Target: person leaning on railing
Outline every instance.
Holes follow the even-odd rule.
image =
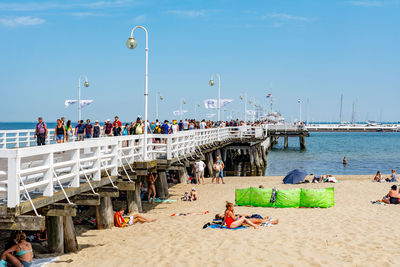
[[[38,122],[36,125],[35,131],[34,138],[37,138],[37,144],[38,146],[45,145],[45,141],[47,137],[48,133],[48,131],[46,123],[44,123],[42,117],[40,117],[38,118]]]

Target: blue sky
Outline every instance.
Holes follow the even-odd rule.
[[[189,111],[188,117],[193,117],[195,103],[217,96],[217,86],[209,87],[208,81],[212,73],[221,73],[222,97],[235,100],[226,107],[227,112],[243,112],[244,106],[238,96],[245,91],[260,104],[266,105],[266,93],[272,93],[275,107],[289,120],[299,118],[297,98],[303,99],[303,120],[308,116],[309,120],[338,121],[340,94],[344,95],[343,120],[351,120],[351,103],[356,102],[356,120],[379,120],[400,121],[400,0],[310,1],[275,0],[263,1],[177,1],[170,0],[148,1],[135,0],[105,1],[8,1],[0,0],[0,87],[2,98],[0,109],[0,121],[33,121],[40,115],[50,122],[61,116],[77,120],[77,107],[64,108],[64,100],[77,98],[78,77],[83,74],[88,76],[91,86],[82,90],[82,99],[94,99],[93,104],[83,109],[83,118],[104,120],[118,114],[122,121],[130,121],[143,112],[144,74],[144,32],[134,32],[139,44],[136,50],[127,50],[125,43],[133,26],[142,25],[149,29],[149,119],[155,118],[155,94],[159,90],[165,98],[160,104],[160,117],[171,119],[173,110],[178,110],[180,100],[183,96],[188,103],[183,108]],[[205,110],[203,105],[199,111],[199,118],[216,111]]]

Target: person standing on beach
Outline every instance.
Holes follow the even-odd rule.
[[[85,129],[84,125],[83,120],[79,120],[81,121],[78,121],[78,123],[75,128],[75,134],[77,137],[76,141],[83,141],[84,139],[84,133]]]
[[[53,139],[54,142],[56,140],[57,143],[64,143],[65,137],[66,136],[65,127],[62,125],[61,120],[58,119],[57,122],[57,126],[55,128]]]
[[[158,174],[153,175],[153,173],[150,173],[148,177],[148,203],[150,203],[154,204],[155,199],[156,195],[155,181],[157,180]],[[152,202],[151,200],[152,198]]]
[[[37,144],[38,146],[45,145],[45,143],[48,133],[48,131],[46,123],[43,122],[43,118],[41,117],[38,118],[38,122],[36,125],[34,136],[34,138],[37,138]]]
[[[217,165],[219,166],[219,170],[217,176],[217,183],[219,183],[219,177],[221,180],[222,184],[225,184],[223,178],[223,174],[224,164],[222,160],[221,158],[220,160],[220,156],[217,156],[216,159]]]
[[[196,177],[198,185],[199,184],[201,184],[201,178],[203,182],[203,186],[205,184],[204,175],[204,170],[206,166],[206,164],[201,160],[200,160],[195,163]]]
[[[84,132],[85,138],[92,138],[92,130],[93,126],[91,124],[89,119],[87,119],[87,122],[84,127]]]

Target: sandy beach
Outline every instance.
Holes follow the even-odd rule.
[[[378,199],[388,192],[391,184],[385,183],[381,184],[371,182],[373,175],[365,176],[354,175],[348,176],[335,176],[340,182],[336,184],[320,184],[282,185],[282,177],[227,177],[225,185],[210,184],[211,179],[206,179],[207,185],[196,186],[200,199],[195,202],[184,202],[180,201],[155,205],[144,204],[145,211],[144,216],[157,219],[155,223],[139,224],[124,229],[90,230],[78,236],[80,251],[75,254],[61,255],[56,262],[47,266],[231,266],[387,266],[398,265],[400,253],[397,245],[400,231],[396,224],[400,219],[399,205],[372,205],[369,200]],[[296,188],[300,187],[313,188],[335,187],[335,207],[326,209],[285,209],[242,207],[235,207],[236,213],[249,214],[255,213],[280,219],[279,225],[257,229],[230,230],[214,229],[202,229],[204,224],[211,221],[214,215],[224,211],[225,201],[235,201],[235,188],[262,185],[266,188],[276,187],[280,189]],[[170,199],[179,199],[185,191],[189,191],[193,185],[180,184],[170,188]],[[201,212],[209,210],[210,214],[171,217],[171,214],[179,212]]]

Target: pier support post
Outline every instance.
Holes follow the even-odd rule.
[[[284,149],[287,149],[288,147],[288,137],[286,134],[284,137]]]
[[[167,179],[166,176],[166,172],[164,171],[162,171],[158,173],[158,177],[155,184],[157,193],[160,198],[166,198],[169,196]]]
[[[76,232],[74,226],[73,221],[71,216],[64,216],[63,219],[64,228],[63,232],[64,236],[64,251],[65,253],[76,252],[78,251],[78,244],[76,236]]]
[[[299,139],[300,143],[300,149],[306,149],[305,139],[304,135],[300,135]]]
[[[248,153],[250,158],[251,172],[253,176],[256,172],[256,166],[254,154],[252,148],[249,148]]]
[[[63,217],[61,216],[50,216],[46,218],[48,241],[47,239],[48,245],[48,251],[51,253],[64,253],[64,236],[63,221]]]
[[[137,180],[135,182],[135,190],[133,191],[126,191],[127,204],[128,210],[127,208],[128,213],[135,212],[142,212],[142,206],[140,194],[141,188],[141,182]]]
[[[212,177],[213,173],[213,167],[212,169],[213,164],[213,160],[212,153],[208,153],[206,157],[206,162],[207,168],[209,175],[209,177]]]
[[[100,229],[107,229],[112,228],[113,224],[113,208],[111,198],[110,196],[101,197],[99,206],[96,206],[96,216],[97,228]]]
[[[178,178],[181,184],[182,183],[187,184],[188,178],[189,178],[188,175],[186,168],[187,167],[180,167],[178,170],[178,176],[179,176]]]
[[[253,149],[252,147],[252,152],[254,159],[257,171],[258,172],[260,172],[261,168],[260,160],[259,155],[257,151],[257,149],[255,146]]]

